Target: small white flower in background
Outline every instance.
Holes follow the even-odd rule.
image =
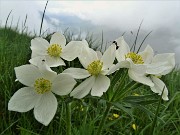
[[[165,75],[171,72],[175,66],[175,60],[174,53],[170,53],[158,54],[154,56],[154,54],[153,49],[149,46],[148,45],[145,49],[145,51],[141,52],[142,57],[145,59],[147,66],[146,74],[149,74],[152,81],[153,81],[154,85],[151,89],[152,91],[159,94],[160,95],[162,94],[162,99],[165,100],[169,100],[168,97],[168,90],[164,82],[159,79],[162,75]],[[148,54],[146,50],[150,50],[148,52]],[[164,90],[164,92],[162,91]],[[161,93],[163,92],[163,94]]]
[[[44,39],[40,37],[38,37],[34,39],[31,40],[31,47],[32,53],[31,58],[29,61],[31,64],[36,65],[40,62],[40,61],[45,60],[46,64],[50,67],[56,67],[61,65],[65,65],[64,61],[60,58],[66,59],[64,60],[70,61],[74,60],[79,55],[81,46],[81,41],[73,41],[69,42],[66,46],[66,41],[65,36],[59,33],[54,33],[51,38],[50,43]]]
[[[58,95],[66,95],[70,93],[74,86],[75,86],[76,82],[72,77],[68,75],[62,74],[57,75],[57,73],[53,71],[47,66],[44,63],[44,65],[37,67],[33,65],[25,65],[18,67],[15,68],[16,78],[17,76],[18,81],[28,87],[24,87],[18,90],[11,98],[8,104],[8,110],[20,112],[26,112],[34,108],[34,115],[37,121],[38,121],[46,126],[48,125],[53,118],[56,112],[57,108],[57,100],[53,93],[57,94]]]
[[[106,75],[111,67],[112,67],[115,57],[115,45],[111,45],[104,53],[103,55],[99,52],[94,51],[93,49],[89,48],[87,41],[82,41],[84,45],[82,49],[82,51],[79,57],[80,62],[85,69],[77,68],[69,68],[62,72],[68,74],[69,74],[74,78],[78,79],[82,79],[87,78],[73,90],[70,94],[72,96],[79,99],[85,97],[91,90],[91,95],[94,96],[102,96],[104,91],[105,92],[106,92],[110,85],[110,80]]]
[[[118,61],[118,63],[108,72],[111,73],[115,71],[120,68],[128,68],[128,74],[131,79],[138,82],[152,87],[153,86],[154,86],[153,82],[145,75],[147,67],[146,65],[146,61],[143,58],[140,53],[138,54],[130,51],[130,49],[128,45],[125,41],[123,37],[121,37],[116,40],[115,41],[118,48],[116,51],[116,57]],[[143,52],[147,54],[148,54],[149,49],[148,51],[148,49]],[[147,59],[151,56],[147,55]]]

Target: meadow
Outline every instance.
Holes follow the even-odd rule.
[[[104,135],[152,135],[150,134],[159,135],[180,135],[180,72],[178,68],[175,68],[171,73],[163,77],[162,79],[166,84],[169,91],[169,101],[162,101],[157,94],[153,94],[149,87],[145,86],[141,86],[133,89],[125,98],[115,103],[108,115],[102,133]],[[16,29],[5,27],[7,28],[0,28],[0,99],[0,135],[47,135],[66,134],[66,125],[68,121],[66,116],[68,112],[66,106],[67,103],[71,102],[71,98],[69,96],[59,97],[58,109],[54,118],[48,126],[44,126],[36,121],[34,118],[32,110],[25,113],[21,113],[8,111],[8,102],[13,94],[20,88],[24,86],[21,83],[17,82],[15,76],[14,67],[15,67],[30,63],[27,61],[31,58],[30,41],[37,35],[31,36],[26,32],[21,32]],[[105,95],[101,98],[95,97],[91,100],[92,97],[87,96],[86,98],[74,100],[71,104],[71,113],[69,114],[71,118],[71,135],[93,135],[97,132],[101,118],[103,117],[103,113],[108,105]],[[94,49],[97,49],[101,44],[101,42],[95,41],[91,35],[87,39],[90,46],[95,46]],[[72,40],[73,33],[66,31],[65,36],[68,41]],[[77,67],[79,64],[76,59],[75,62],[67,63],[67,66],[73,65]],[[55,68],[56,72],[61,72],[61,69]],[[80,35],[79,37],[75,40],[80,40]]]

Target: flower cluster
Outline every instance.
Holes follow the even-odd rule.
[[[67,44],[67,46],[65,36],[59,33],[54,33],[51,38],[50,43],[46,40],[40,37],[32,39],[31,44],[32,56],[31,54],[30,64],[24,65],[19,67],[15,67],[16,76],[18,81],[26,86],[20,89],[13,95],[8,104],[8,110],[20,112],[26,112],[34,108],[34,115],[37,121],[47,126],[53,118],[56,112],[58,104],[57,100],[54,94],[62,96],[69,95],[74,98],[81,99],[88,95],[100,97],[106,92],[107,92],[111,85],[111,76],[122,68],[128,69],[128,74],[130,78],[136,82],[149,86],[153,92],[157,93],[162,96],[163,100],[168,100],[168,90],[164,82],[160,80],[160,77],[171,72],[175,65],[174,54],[170,53],[160,54],[154,55],[153,49],[148,45],[144,51],[137,53],[131,52],[129,46],[122,37],[119,38],[112,43],[103,54],[99,51],[95,51],[90,48],[86,40],[80,41],[72,41]],[[76,57],[82,65],[82,68],[70,67],[64,70],[62,73],[58,74],[50,68],[53,67],[64,66],[66,65],[64,61],[73,61]],[[76,79],[82,80],[76,86]]]

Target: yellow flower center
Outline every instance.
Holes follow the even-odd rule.
[[[102,62],[99,60],[95,61],[92,62],[92,63],[88,65],[87,69],[90,74],[93,75],[98,75],[101,71],[103,66],[103,62]]]
[[[143,64],[144,62],[142,56],[137,54],[133,52],[129,52],[129,53],[125,55],[125,58],[129,58],[136,64]]]
[[[60,56],[62,52],[62,47],[60,45],[56,44],[52,44],[52,46],[51,44],[49,48],[48,46],[47,53],[52,57],[60,57]]]
[[[50,81],[43,78],[39,78],[35,81],[34,85],[35,89],[38,94],[42,94],[51,90],[52,84]]]

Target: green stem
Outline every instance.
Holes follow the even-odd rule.
[[[112,78],[110,87],[114,88],[115,85],[118,81],[122,75],[122,73],[123,69],[119,69],[118,72],[117,70],[113,76],[113,78]]]
[[[103,127],[108,115],[111,108],[111,104],[108,104],[102,118],[100,122],[100,124],[96,135],[100,135],[103,129]]]
[[[165,88],[164,86],[161,96],[159,98],[158,106],[157,107],[155,115],[151,128],[150,134],[153,135],[154,133],[154,129],[156,125],[158,115],[161,103],[162,99],[162,96]]]
[[[134,89],[140,84],[138,83],[133,81],[131,82],[124,87],[121,91],[119,90],[117,91],[119,91],[116,95],[114,99],[111,101],[118,101],[124,98],[124,96],[130,92],[132,92],[130,91]]]
[[[115,98],[120,91],[123,87],[122,85],[123,81],[122,80],[124,80],[127,75],[128,71],[127,69],[124,73],[124,74],[121,79],[121,81],[118,85],[118,86],[114,93],[112,99],[111,97],[111,101],[114,101]],[[117,84],[117,81],[116,82]],[[113,85],[113,87],[114,87],[114,86]]]
[[[66,103],[66,133],[67,135],[71,135],[71,103]]]

